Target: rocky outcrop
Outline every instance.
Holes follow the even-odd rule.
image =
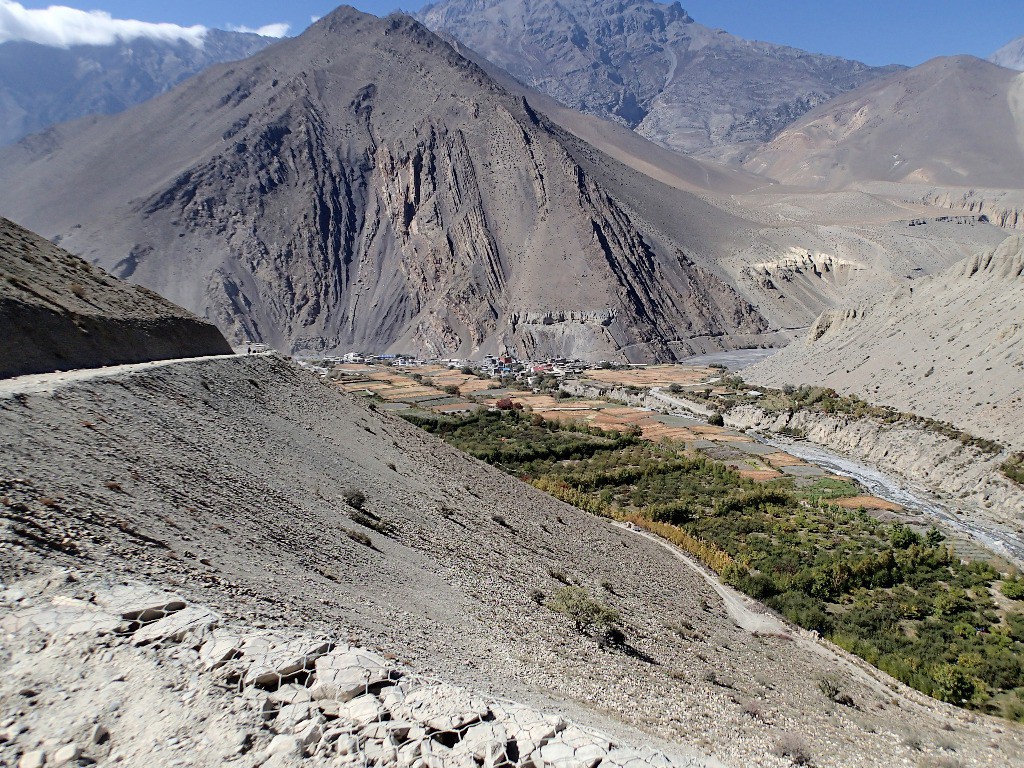
[[[1019,405],[1024,394],[1024,324],[1020,320],[1020,307],[1024,301],[1024,239],[1012,235],[997,248],[972,255],[939,274],[917,280],[908,287],[858,306],[829,310],[820,315],[803,338],[743,372],[750,383],[777,387],[805,384],[825,386],[903,411],[949,422],[979,437],[998,440],[1019,450],[1023,449],[1024,416]]]
[[[1024,194],[999,190],[970,189],[965,191],[955,190],[933,190],[924,194],[920,200],[926,204],[956,210],[962,210],[974,215],[977,219],[986,221],[1003,228],[1014,230],[1024,230]]]
[[[12,718],[0,740],[0,759],[11,765],[58,765],[121,760],[164,766],[167,758],[145,741],[134,741],[126,735],[129,729],[159,732],[167,726],[166,703],[142,716],[141,722],[124,722],[135,708],[154,697],[146,688],[124,686],[127,672],[174,677],[177,689],[189,688],[189,702],[176,707],[206,720],[214,707],[230,713],[227,724],[181,732],[170,746],[190,747],[192,765],[212,765],[246,755],[250,764],[268,766],[408,765],[445,766],[593,766],[655,768],[711,765],[697,758],[669,756],[646,747],[628,745],[554,714],[475,693],[419,674],[372,651],[329,636],[308,635],[303,627],[286,633],[233,625],[213,610],[134,584],[112,589],[96,582],[78,583],[71,598],[66,589],[82,577],[58,570],[40,579],[33,579],[0,592],[2,646],[16,664],[7,675],[35,687],[30,696],[46,703],[46,717]],[[75,669],[97,651],[122,668],[120,676],[95,681],[93,725],[86,730],[77,726],[82,714],[68,700],[53,696],[60,669]],[[226,744],[216,738],[224,725],[234,727]],[[39,642],[60,649],[46,654]]]
[[[165,359],[232,353],[230,347],[213,325],[190,314],[148,290],[124,283],[9,221],[0,218],[0,322],[4,330],[0,342],[0,378],[42,372]]]
[[[872,68],[860,63],[767,43],[747,41],[699,24],[676,2],[670,4],[641,0],[616,3],[568,0],[523,3],[516,0],[442,0],[423,9],[417,16],[431,29],[447,33],[532,87],[540,89],[571,108],[624,123],[645,136],[681,152],[726,157],[741,151],[744,144],[767,141],[785,125],[819,104],[896,68]]]
[[[1004,67],[1020,71],[1024,71],[1024,37],[1019,37],[997,50],[989,59],[991,62]]]

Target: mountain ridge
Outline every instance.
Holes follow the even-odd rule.
[[[780,45],[748,41],[699,24],[676,2],[669,5],[645,0],[614,3],[565,0],[441,0],[422,9],[416,16],[434,31],[443,30],[517,78],[573,108],[625,123],[646,137],[678,151],[725,158],[744,154],[746,145],[760,143],[806,111],[836,95],[892,71]]]
[[[143,38],[106,45],[79,45],[61,48],[29,42],[11,41],[0,43],[0,145],[10,144],[26,136],[56,124],[93,114],[114,114],[166,91],[212,64],[246,58],[277,40],[253,34],[210,29],[204,35],[201,47],[187,40],[165,41]]]
[[[395,15],[382,20],[340,7],[295,39],[286,40],[246,61],[213,68],[168,94],[121,115],[61,126],[0,152],[0,167],[13,183],[0,196],[2,209],[125,277],[148,285],[214,320],[237,340],[258,337],[286,350],[395,349],[442,356],[508,348],[526,354],[606,355],[618,352],[655,360],[757,339],[768,330],[758,313],[729,286],[710,258],[708,223],[739,231],[745,224],[680,191],[681,205],[661,228],[651,226],[624,197],[601,186],[626,173],[499,87],[486,73],[412,19]],[[567,313],[565,324],[543,321],[551,313]],[[511,317],[539,319],[510,326]],[[53,174],[67,181],[56,190]]]

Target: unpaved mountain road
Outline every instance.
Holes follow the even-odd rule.
[[[32,374],[0,380],[0,397],[9,397],[20,394],[37,394],[48,393],[67,385],[80,382],[146,371],[170,365],[208,360],[237,358],[237,354],[200,357],[168,359],[138,363],[50,372],[39,374]]]
[[[772,615],[753,611],[751,606],[756,604],[735,590],[721,582],[680,551],[677,547],[655,535],[638,529],[626,523],[612,523],[617,527],[631,532],[656,543],[670,552],[678,559],[703,578],[722,598],[729,616],[738,627],[752,633],[773,634],[790,637],[790,629],[780,620]]]

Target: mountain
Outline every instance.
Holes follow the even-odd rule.
[[[305,32],[239,63],[214,67],[167,94],[117,116],[87,118],[40,133],[0,152],[0,211],[125,278],[141,283],[212,319],[234,339],[261,339],[287,350],[389,349],[452,356],[509,348],[522,356],[561,354],[596,358],[669,359],[695,350],[764,342],[768,323],[728,283],[714,256],[748,241],[754,226],[697,196],[639,174],[558,127],[419,24],[403,15],[380,19],[341,7]]]
[[[442,0],[423,9],[417,17],[433,30],[446,32],[527,84],[549,94],[571,108],[620,121],[645,136],[681,152],[726,157],[743,152],[746,145],[762,143],[810,109],[895,69],[877,68],[836,57],[814,54],[785,46],[748,41],[695,22],[678,3],[664,4],[648,0]]]
[[[1024,394],[1024,328],[1020,309],[1024,304],[1024,237],[1008,237],[998,248],[970,257],[951,268],[877,300],[854,308],[828,311],[821,316],[804,339],[743,372],[750,382],[774,385],[811,383],[857,394],[866,399],[956,424],[970,431],[1023,448],[1024,421],[1021,404]]]
[[[793,123],[743,164],[746,169],[791,184],[830,189],[874,181],[920,184],[1020,189],[1024,183],[1024,76],[971,56],[933,59],[913,69],[870,84],[815,109]]]
[[[7,220],[0,218],[0,321],[5,332],[0,337],[0,378],[34,373],[156,360],[231,353],[231,348],[216,329],[146,289],[118,281],[106,273]]]
[[[988,60],[993,63],[1003,67],[1020,71],[1024,71],[1024,35],[1010,42],[995,52]]]
[[[60,48],[28,42],[10,41],[0,44],[0,145],[10,144],[27,135],[61,122],[92,114],[114,114],[165,92],[185,79],[214,64],[246,58],[277,40],[253,34],[208,30],[199,46],[185,40],[176,41],[141,38],[109,45],[82,45]]]

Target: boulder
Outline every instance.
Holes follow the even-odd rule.
[[[515,741],[520,754],[524,756],[529,755],[545,744],[566,726],[565,720],[559,716],[546,716],[537,711],[523,705],[504,703],[492,706],[496,720],[504,724],[510,740]]]
[[[604,759],[611,749],[611,741],[600,734],[585,731],[577,726],[570,725],[530,755],[536,768],[593,768]]]
[[[244,685],[278,686],[286,680],[304,671],[312,670],[317,659],[329,651],[330,643],[323,641],[298,640],[274,646],[253,658],[244,677]],[[249,653],[243,650],[248,658]]]
[[[148,622],[160,619],[186,607],[186,603],[180,596],[137,586],[119,586],[104,594],[97,594],[96,601],[110,613],[116,614],[126,621]]]
[[[444,684],[431,684],[409,691],[402,702],[395,707],[393,713],[396,718],[411,720],[424,725],[434,731],[455,731],[480,720],[489,714],[490,710],[486,702],[459,688]]]
[[[329,653],[318,658],[315,663],[316,676],[309,689],[314,699],[332,699],[344,702],[369,692],[370,687],[397,678],[398,673],[385,659],[371,652],[358,649],[348,649]]]
[[[503,724],[496,722],[481,722],[469,727],[462,739],[453,749],[453,756],[467,755],[478,761],[482,761],[484,766],[494,766],[507,762],[507,756],[508,734]]]
[[[370,693],[356,698],[341,706],[338,716],[340,720],[351,723],[360,728],[364,727],[372,723],[383,720],[388,717],[388,713],[379,699]]]
[[[201,666],[206,671],[211,671],[219,668],[231,660],[242,654],[243,639],[241,634],[218,628],[214,628],[209,638],[202,645],[199,652]]]
[[[132,635],[132,642],[136,645],[143,645],[154,642],[182,642],[187,636],[200,633],[210,628],[220,621],[220,617],[215,613],[205,608],[194,606],[189,606],[142,627]]]

